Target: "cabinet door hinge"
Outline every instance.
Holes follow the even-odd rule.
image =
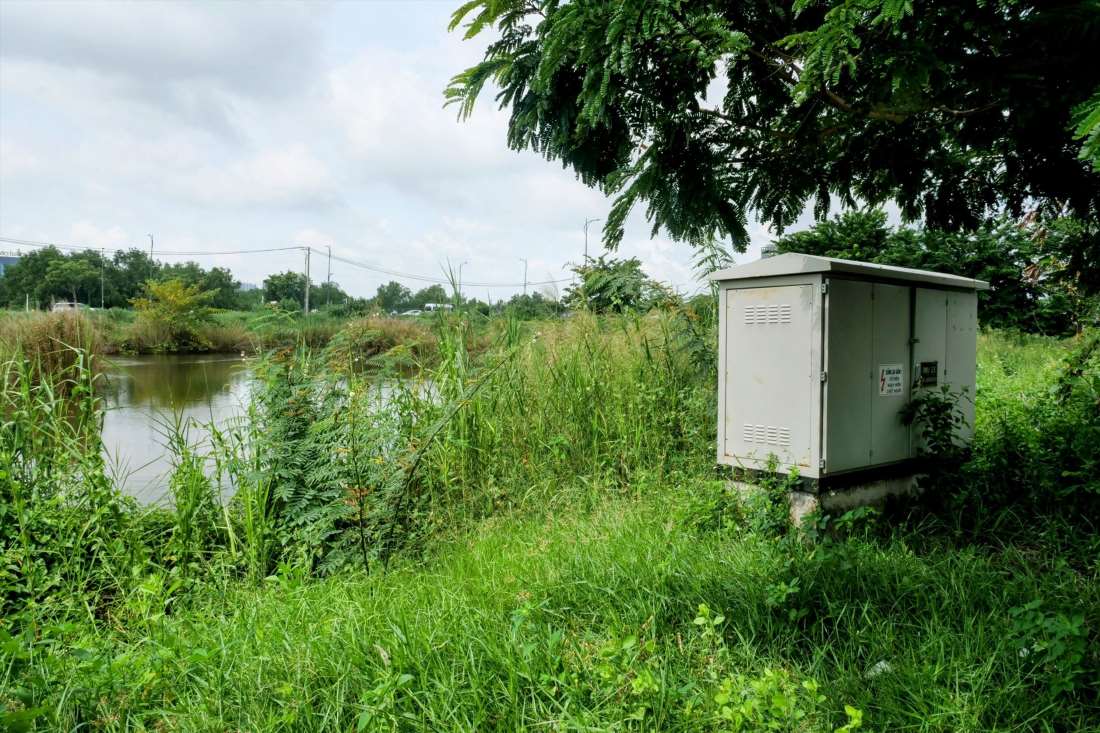
[[[820,290],[821,293],[824,294],[828,293],[829,284],[827,280],[821,283]]]
[[[823,383],[827,382],[827,372],[828,371],[822,370],[820,374],[820,382]]]

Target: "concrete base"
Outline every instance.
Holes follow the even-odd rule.
[[[832,514],[841,514],[852,509],[864,506],[881,507],[890,497],[914,496],[920,493],[918,475],[908,475],[880,479],[852,485],[841,489],[829,489],[817,494],[803,491],[792,491],[789,496],[790,518],[793,526],[801,526],[809,515],[820,510]],[[743,494],[758,490],[757,485],[736,481],[731,484],[736,490]]]

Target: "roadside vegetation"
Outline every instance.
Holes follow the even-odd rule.
[[[755,495],[735,492],[714,464],[717,319],[713,292],[686,300],[645,276],[637,261],[604,255],[586,261],[560,303],[524,295],[493,309],[451,295],[452,310],[395,318],[378,302],[406,294],[384,285],[366,309],[325,308],[304,316],[293,296],[245,310],[219,309],[210,289],[178,277],[147,280],[128,309],[6,314],[0,321],[0,721],[15,730],[580,730],[884,731],[1091,730],[1100,722],[1100,482],[1100,346],[1092,281],[1031,246],[1036,233],[1008,226],[952,241],[953,261],[934,261],[945,237],[887,228],[879,215],[858,213],[780,240],[778,247],[999,277],[982,302],[974,442],[965,452],[949,439],[957,425],[952,397],[938,395],[912,407],[935,452],[921,499],[815,519],[801,531],[789,527],[784,477],[771,477]],[[111,481],[100,446],[104,405],[98,365],[114,352],[243,351],[252,359],[255,386],[240,418],[206,427],[210,441],[194,441],[195,423],[169,423],[164,438],[173,463],[164,506],[140,506]],[[729,264],[723,248],[704,244],[696,259],[704,273]]]
[[[390,281],[367,299],[288,270],[247,286],[225,268],[156,261],[142,250],[63,252],[47,245],[19,258],[0,279],[0,726],[15,731],[776,731],[802,733],[1100,731],[1100,99],[1096,2],[915,3],[895,0],[769,2],[469,0],[456,9],[450,26],[483,48],[481,60],[453,76],[443,95],[463,119],[488,95],[508,114],[508,146],[541,154],[613,199],[603,219],[603,253],[585,257],[564,295],[551,288],[493,303],[464,297],[459,281],[412,290]],[[717,319],[714,292],[687,298],[648,278],[639,260],[615,255],[632,210],[642,211],[653,231],[692,244],[701,275],[731,264],[723,243],[745,251],[754,219],[781,232],[812,208],[817,225],[779,238],[775,248],[953,272],[984,279],[972,444],[954,441],[961,414],[951,393],[918,396],[908,410],[930,451],[919,497],[790,524],[787,497],[796,477],[763,475],[754,491],[741,491],[714,465]],[[164,505],[142,506],[119,490],[105,466],[100,362],[110,353],[244,352],[255,376],[240,418],[201,427],[180,417],[163,430],[172,465]],[[887,226],[885,204],[922,228]],[[850,212],[826,222],[836,202]]]
[[[428,327],[405,320],[374,353],[360,344],[380,341],[368,320],[347,325],[323,349],[299,342],[265,351],[255,364],[258,384],[247,414],[232,425],[215,426],[212,449],[190,445],[184,425],[168,442],[175,460],[168,507],[138,507],[107,480],[99,447],[94,358],[79,348],[47,371],[10,352],[4,364],[0,488],[0,716],[16,729],[337,730],[635,729],[644,730],[1088,730],[1100,719],[1096,681],[1100,672],[1100,537],[1095,466],[1100,457],[1100,351],[1094,331],[1067,341],[1000,331],[981,335],[975,449],[934,473],[923,502],[818,519],[805,534],[788,528],[781,477],[752,497],[732,492],[714,465],[714,307],[703,297],[696,304],[535,322],[503,317],[481,325],[468,313],[436,314]]]

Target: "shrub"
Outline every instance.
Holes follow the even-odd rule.
[[[210,343],[201,335],[201,328],[212,321],[210,303],[215,295],[214,291],[204,291],[197,285],[189,285],[178,279],[170,279],[162,282],[150,281],[146,283],[144,295],[132,301],[138,316],[137,325],[146,329],[146,340],[151,335],[157,351],[209,351]]]
[[[410,367],[437,355],[437,337],[416,320],[389,318],[364,318],[348,322],[330,341],[325,352],[325,358],[329,367],[340,373],[359,373],[378,369],[383,365],[379,357],[385,356],[387,364],[399,367]]]
[[[908,417],[920,425],[929,451],[923,505],[970,532],[987,533],[994,527],[1022,529],[1021,525],[1056,516],[1082,529],[1093,530],[1100,524],[1100,339],[1094,330],[1062,344],[1045,338],[986,335],[982,337],[974,436],[968,450],[957,440],[962,421],[955,403],[960,396],[946,392],[925,394],[911,404]]]

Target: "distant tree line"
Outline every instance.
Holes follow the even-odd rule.
[[[98,308],[130,308],[150,295],[149,285],[177,281],[181,287],[204,293],[204,305],[214,309],[245,310],[271,303],[287,311],[304,309],[307,282],[303,273],[288,271],[269,275],[259,288],[245,289],[227,268],[217,266],[207,269],[194,262],[167,264],[156,261],[144,250],[132,249],[107,256],[95,249],[66,253],[54,247],[46,247],[24,255],[0,274],[0,307],[48,309],[56,302],[74,302]],[[552,315],[564,309],[555,296],[540,293],[516,294],[509,300],[489,303],[461,296],[457,298],[439,283],[414,291],[394,280],[379,287],[374,298],[356,298],[349,295],[335,282],[310,282],[310,310],[327,310],[351,315],[375,312],[391,314],[424,309],[428,303],[454,303],[485,314],[510,308],[522,317],[534,318]]]
[[[488,302],[451,293],[442,285],[436,284],[414,291],[395,281],[390,281],[379,287],[375,295],[367,301],[369,307],[388,314],[398,314],[412,310],[423,310],[429,304],[451,304],[486,315],[510,310],[520,318],[540,318],[558,315],[565,308],[555,295],[538,292],[515,294],[508,299]]]
[[[210,303],[212,307],[226,309],[246,308],[259,301],[259,291],[245,291],[229,270],[221,267],[206,269],[194,262],[163,264],[152,259],[146,252],[136,249],[118,252],[109,258],[95,249],[65,254],[52,246],[22,255],[17,263],[8,266],[0,280],[0,304],[12,307],[48,308],[56,301],[78,302],[95,307],[130,307],[133,300],[144,295],[146,283],[178,280],[186,286],[196,286],[199,290],[212,292]]]
[[[890,227],[882,210],[851,211],[775,240],[777,252],[798,252],[952,273],[990,281],[991,289],[980,294],[979,317],[984,326],[1056,335],[1073,333],[1100,319],[1100,226],[1068,216],[1042,222],[1027,219],[996,219],[970,232],[952,232],[920,227]],[[140,249],[120,252],[109,258],[94,250],[65,254],[52,247],[25,255],[0,276],[0,305],[48,308],[54,301],[75,301],[95,306],[130,307],[149,294],[148,284],[177,281],[181,287],[204,293],[204,305],[216,309],[251,309],[267,303],[288,311],[302,311],[305,300],[305,276],[291,270],[266,277],[260,289],[244,290],[229,270],[219,267],[205,269],[196,263],[161,264]],[[572,308],[598,312],[644,311],[679,301],[677,293],[646,275],[638,258],[618,258],[605,254],[573,267],[576,279],[560,298],[552,291],[517,294],[493,303],[467,297],[435,283],[415,291],[393,280],[379,286],[373,298],[353,298],[333,282],[310,283],[310,308],[339,315],[394,314],[425,309],[428,303],[450,304],[485,315],[506,312],[523,319],[550,318]],[[728,262],[728,251],[708,268],[713,269]]]

